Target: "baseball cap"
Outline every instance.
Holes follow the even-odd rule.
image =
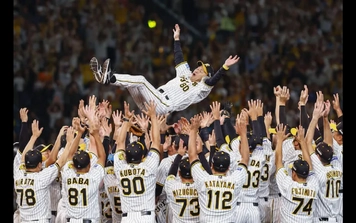
[[[298,159],[293,162],[292,170],[296,172],[298,176],[303,177],[301,178],[306,178],[308,176],[309,172],[309,164],[304,160]]]
[[[230,162],[230,155],[227,153],[223,151],[219,151],[215,152],[212,159],[212,163],[215,170],[220,172],[224,172],[229,168]]]
[[[179,165],[179,169],[182,177],[186,179],[191,179],[192,177],[191,170],[191,166],[189,160],[189,158],[184,158],[180,161]]]
[[[33,168],[37,167],[38,164],[42,162],[42,155],[40,151],[36,149],[30,149],[25,155],[25,164],[26,168]]]
[[[214,71],[211,65],[207,63],[205,63],[199,60],[198,63],[197,61],[198,66],[202,66],[205,73],[210,77],[211,77],[214,72]]]
[[[250,151],[254,150],[258,144],[262,145],[262,138],[257,136],[256,135],[249,132],[247,134],[248,143]]]
[[[338,124],[332,123],[330,123],[330,127],[332,131],[338,132],[339,134],[343,135],[343,122],[339,122]]]
[[[144,154],[144,147],[141,142],[135,141],[131,143],[129,143],[126,147],[125,153],[126,155],[126,159],[128,163],[140,163]]]
[[[37,145],[34,149],[35,149],[41,152],[41,153],[47,150],[47,149],[52,150],[53,146],[53,144],[43,145],[45,144],[39,144],[41,145]]]
[[[176,135],[174,139],[174,144],[177,146],[179,146],[179,142],[181,138],[183,141],[183,146],[187,147],[188,149],[188,145],[189,135],[185,134],[178,134],[180,135]]]
[[[88,152],[82,150],[78,150],[74,155],[72,161],[73,159],[73,163],[75,167],[75,168],[80,169],[84,168],[88,166],[90,162],[90,156]]]
[[[328,145],[328,144],[324,142],[320,142],[320,143],[316,145],[315,151],[324,161],[329,163],[331,160],[333,156],[333,151],[332,147]]]
[[[291,133],[292,136],[296,136],[296,135],[298,131],[296,128],[292,128],[288,125],[286,125],[286,133]],[[269,133],[272,134],[276,134],[276,129],[274,128],[269,128]]]

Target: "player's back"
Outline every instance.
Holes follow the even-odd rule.
[[[49,187],[52,182],[58,175],[58,168],[56,164],[53,164],[39,172],[27,172],[19,167],[14,173],[14,183],[16,194],[17,194],[16,199],[19,209],[21,218],[26,220],[45,219],[51,219],[50,204],[50,191]]]
[[[199,193],[200,217],[200,222],[230,222],[234,218],[237,201],[238,196],[241,191],[243,182],[239,179],[245,180],[245,177],[240,177],[240,175],[232,173],[232,174],[228,176],[218,175],[209,175],[205,177],[204,181],[197,184],[197,188]]]
[[[247,167],[248,169],[248,175],[249,175],[244,183],[243,187],[239,196],[238,199],[239,202],[258,203],[258,195],[261,178],[261,176],[264,166],[266,162],[265,155],[265,153],[262,146],[256,146],[256,147],[251,154],[249,159],[249,163]]]
[[[281,223],[297,223],[304,222],[302,223],[312,222],[315,205],[315,199],[317,199],[317,195],[319,188],[317,180],[314,174],[312,173],[307,177],[306,183],[301,183],[293,181],[291,177],[287,175],[287,170],[280,168],[277,173],[277,183],[279,188],[282,195],[282,198],[280,210]]]
[[[145,210],[149,210],[153,211],[155,208],[155,198],[156,176],[157,168],[152,168],[144,161],[139,164],[123,164],[122,166],[116,174],[118,176],[122,209],[122,213],[133,212],[139,212]]]
[[[322,165],[318,157],[314,153],[311,157],[313,165],[313,168],[319,181],[320,188],[319,189],[318,198],[315,202],[315,208],[314,217],[332,217],[336,218],[339,212],[339,209],[341,197],[339,195],[339,190],[341,185],[343,173],[341,163],[337,160],[332,161],[332,164],[326,165]],[[333,158],[338,159],[336,156]]]
[[[99,193],[99,188],[100,184],[103,179],[104,175],[104,169],[101,165],[97,164],[91,165],[89,172],[83,173],[78,173],[72,164],[71,160],[64,165],[62,175],[62,180],[64,183],[63,185],[67,194],[66,207],[67,217],[72,218],[81,219],[79,218],[96,219],[100,219]]]
[[[197,189],[195,187],[195,183],[184,183],[172,175],[167,178],[164,190],[166,191],[168,203],[171,210],[173,214],[172,223],[195,223],[199,222],[199,216],[200,212]]]
[[[112,216],[113,222],[120,222],[121,220],[121,213],[122,215],[121,207],[121,203],[119,189],[118,185],[119,183],[114,172],[114,167],[112,166],[107,166],[109,167],[105,167],[104,186],[109,199],[112,211]]]

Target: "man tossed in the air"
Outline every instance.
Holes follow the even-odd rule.
[[[176,77],[160,87],[156,88],[149,83],[144,76],[140,75],[121,74],[115,73],[111,74],[109,70],[109,65],[110,59],[108,59],[104,62],[103,67],[99,66],[98,61],[94,56],[90,62],[90,66],[96,80],[102,84],[108,84],[125,87],[129,92],[139,109],[145,109],[144,103],[153,100],[156,104],[156,112],[163,115],[177,111],[184,110],[192,104],[198,103],[207,97],[215,85],[225,74],[229,67],[238,62],[239,58],[237,55],[228,57],[222,67],[214,74],[213,68],[207,63],[200,61],[197,62],[198,66],[195,70],[191,71],[190,67],[184,59],[179,39],[180,33],[180,29],[178,23],[173,30],[174,36],[174,56],[176,73],[177,73]]]

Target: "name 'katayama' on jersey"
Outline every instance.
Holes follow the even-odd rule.
[[[316,195],[316,194],[315,190],[308,189],[302,188],[294,188],[290,189],[292,190],[292,195],[301,195],[310,197],[314,197],[315,199]]]
[[[136,169],[130,169],[120,170],[120,177],[124,177],[134,175],[139,175],[144,176],[146,171],[146,170],[142,168],[138,168]]]
[[[30,179],[26,178],[27,179],[20,179],[16,180],[15,185],[16,183],[16,186],[24,185],[28,185],[33,186],[34,184],[34,179]]]
[[[89,179],[85,178],[77,177],[72,177],[74,178],[68,178],[67,180],[67,184],[69,185],[74,184],[87,185],[88,187],[89,183]]]
[[[327,177],[327,179],[332,178],[340,178],[342,175],[341,171],[340,171],[334,170],[336,171],[328,171],[326,175]]]
[[[205,186],[208,188],[213,187],[217,187],[231,189],[233,190],[235,188],[235,184],[231,182],[221,181],[215,180],[211,180],[209,181],[205,181]]]
[[[198,196],[198,193],[196,189],[192,188],[183,188],[185,189],[181,189],[173,190],[172,192],[174,197],[179,196],[183,196],[187,195],[188,196],[192,195],[194,196]]]

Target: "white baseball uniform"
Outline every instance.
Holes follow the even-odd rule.
[[[315,202],[314,222],[320,222],[326,219],[330,222],[337,222],[337,217],[339,214],[339,210],[340,200],[339,191],[341,184],[343,172],[341,163],[335,155],[333,158],[332,164],[327,165],[323,165],[320,160],[314,152],[310,157],[312,162],[314,172],[319,181],[319,189],[318,198]]]
[[[262,167],[262,169],[260,177],[258,194],[259,200],[259,205],[261,222],[264,223],[270,222],[269,215],[270,212],[269,207],[268,196],[269,198],[269,185],[272,168],[273,165],[275,165],[274,160],[272,157],[273,155],[272,145],[271,141],[267,138],[265,137],[262,142],[263,150],[265,154],[265,163]]]
[[[291,175],[288,175],[288,171],[283,167],[279,169],[278,168],[276,178],[278,186],[282,195],[282,200],[280,208],[280,217],[281,223],[297,223],[304,222],[302,223],[312,222],[313,218],[313,214],[315,206],[314,202],[317,197],[319,186],[318,180],[313,172],[310,172],[307,178],[306,183],[300,183],[292,180]]]
[[[250,154],[249,163],[247,167],[248,169],[248,176],[245,181],[242,190],[237,199],[238,203],[236,210],[236,214],[237,222],[243,222],[247,223],[249,222],[254,223],[261,222],[260,211],[258,206],[259,204],[259,187],[261,179],[261,175],[266,163],[264,147],[258,144],[255,149]]]
[[[184,183],[177,177],[173,175],[169,175],[166,179],[164,186],[164,191],[166,191],[168,203],[170,209],[172,213],[172,220],[165,222],[180,223],[198,223],[199,221],[200,207],[199,209],[198,192],[195,187],[195,183]]]
[[[343,168],[343,144],[338,144],[336,140],[333,137],[333,147],[334,153],[337,157],[341,164],[342,168]],[[338,220],[338,222],[343,222],[343,175],[342,178],[339,193],[340,200],[339,205],[339,214],[337,218]]]
[[[107,166],[109,167],[105,167],[104,186],[109,199],[112,211],[112,222],[116,223],[117,222],[121,222],[121,214],[122,214],[119,188],[118,186],[119,182],[115,174],[113,166]]]
[[[291,175],[292,171],[289,167],[294,161],[298,159],[302,159],[302,151],[299,149],[295,149],[294,145],[293,144],[294,137],[290,137],[286,139],[285,139],[282,144],[282,161],[284,166],[290,175]]]
[[[40,222],[49,222],[51,218],[50,203],[50,192],[49,187],[52,182],[58,175],[59,167],[56,163],[51,165],[39,172],[27,172],[24,168],[20,168],[14,169],[14,184],[16,195],[16,200],[20,214],[21,222],[24,222],[33,220],[37,220]]]
[[[112,221],[112,211],[109,198],[105,188],[103,180],[99,187],[99,203],[101,210],[101,219],[100,223],[111,223]]]
[[[222,222],[227,223],[236,222],[236,214],[237,198],[247,177],[247,167],[243,164],[239,164],[237,168],[228,176],[218,175],[211,175],[206,172],[199,160],[194,160],[191,165],[191,170],[195,186],[198,192],[198,197],[200,209],[200,222],[209,223]]]
[[[67,218],[71,218],[69,222],[76,222],[83,221],[83,219],[90,219],[92,223],[96,223],[100,222],[101,212],[100,214],[101,209],[99,205],[99,188],[100,184],[103,179],[104,175],[104,167],[96,162],[93,165],[92,163],[93,158],[91,160],[91,166],[89,172],[85,173],[77,173],[72,161],[68,161],[63,167],[62,176],[63,186],[67,194],[66,204],[66,208]],[[95,155],[92,157],[96,157]]]
[[[155,208],[156,216],[156,223],[165,223],[167,222],[167,218],[172,221],[172,214],[169,216],[167,216],[167,210],[168,204],[166,192],[167,191],[163,190],[162,191],[156,204],[156,210]],[[158,168],[156,179],[156,184],[160,185],[160,186],[164,187],[166,179],[168,175],[169,170],[174,161],[174,160],[177,155],[177,153],[176,153],[161,160],[161,161]]]
[[[125,157],[125,151],[119,150],[115,153],[114,160],[114,168],[115,174],[119,182],[119,186],[121,202],[121,208],[123,213],[121,223],[155,223],[155,196],[156,178],[157,170],[159,165],[160,157],[159,151],[152,147],[143,161],[138,164],[128,164]]]
[[[51,223],[54,223],[56,218],[57,213],[57,209],[59,201],[61,197],[61,172],[59,172],[59,173],[55,180],[51,183],[50,188],[51,207],[51,215],[52,213]]]
[[[276,174],[275,155],[275,151],[274,151],[271,157],[270,163],[271,161],[273,164],[271,168],[271,174],[269,180],[269,199],[268,197],[269,208],[268,206],[269,213],[266,217],[266,222],[277,223],[281,222],[280,221],[280,208],[282,197],[276,181]]]
[[[185,109],[191,105],[201,101],[207,97],[213,88],[213,86],[210,86],[204,83],[204,79],[209,77],[205,77],[199,82],[192,82],[190,79],[192,72],[189,65],[186,61],[179,64],[175,67],[176,71],[176,77],[166,83],[158,88],[153,87],[146,79],[144,76],[140,75],[120,74],[116,73],[112,74],[116,77],[116,82],[110,84],[127,88],[129,92],[139,109],[144,110],[145,108],[144,103],[153,100],[156,104],[156,112],[159,114],[164,115],[174,111],[180,111]]]

